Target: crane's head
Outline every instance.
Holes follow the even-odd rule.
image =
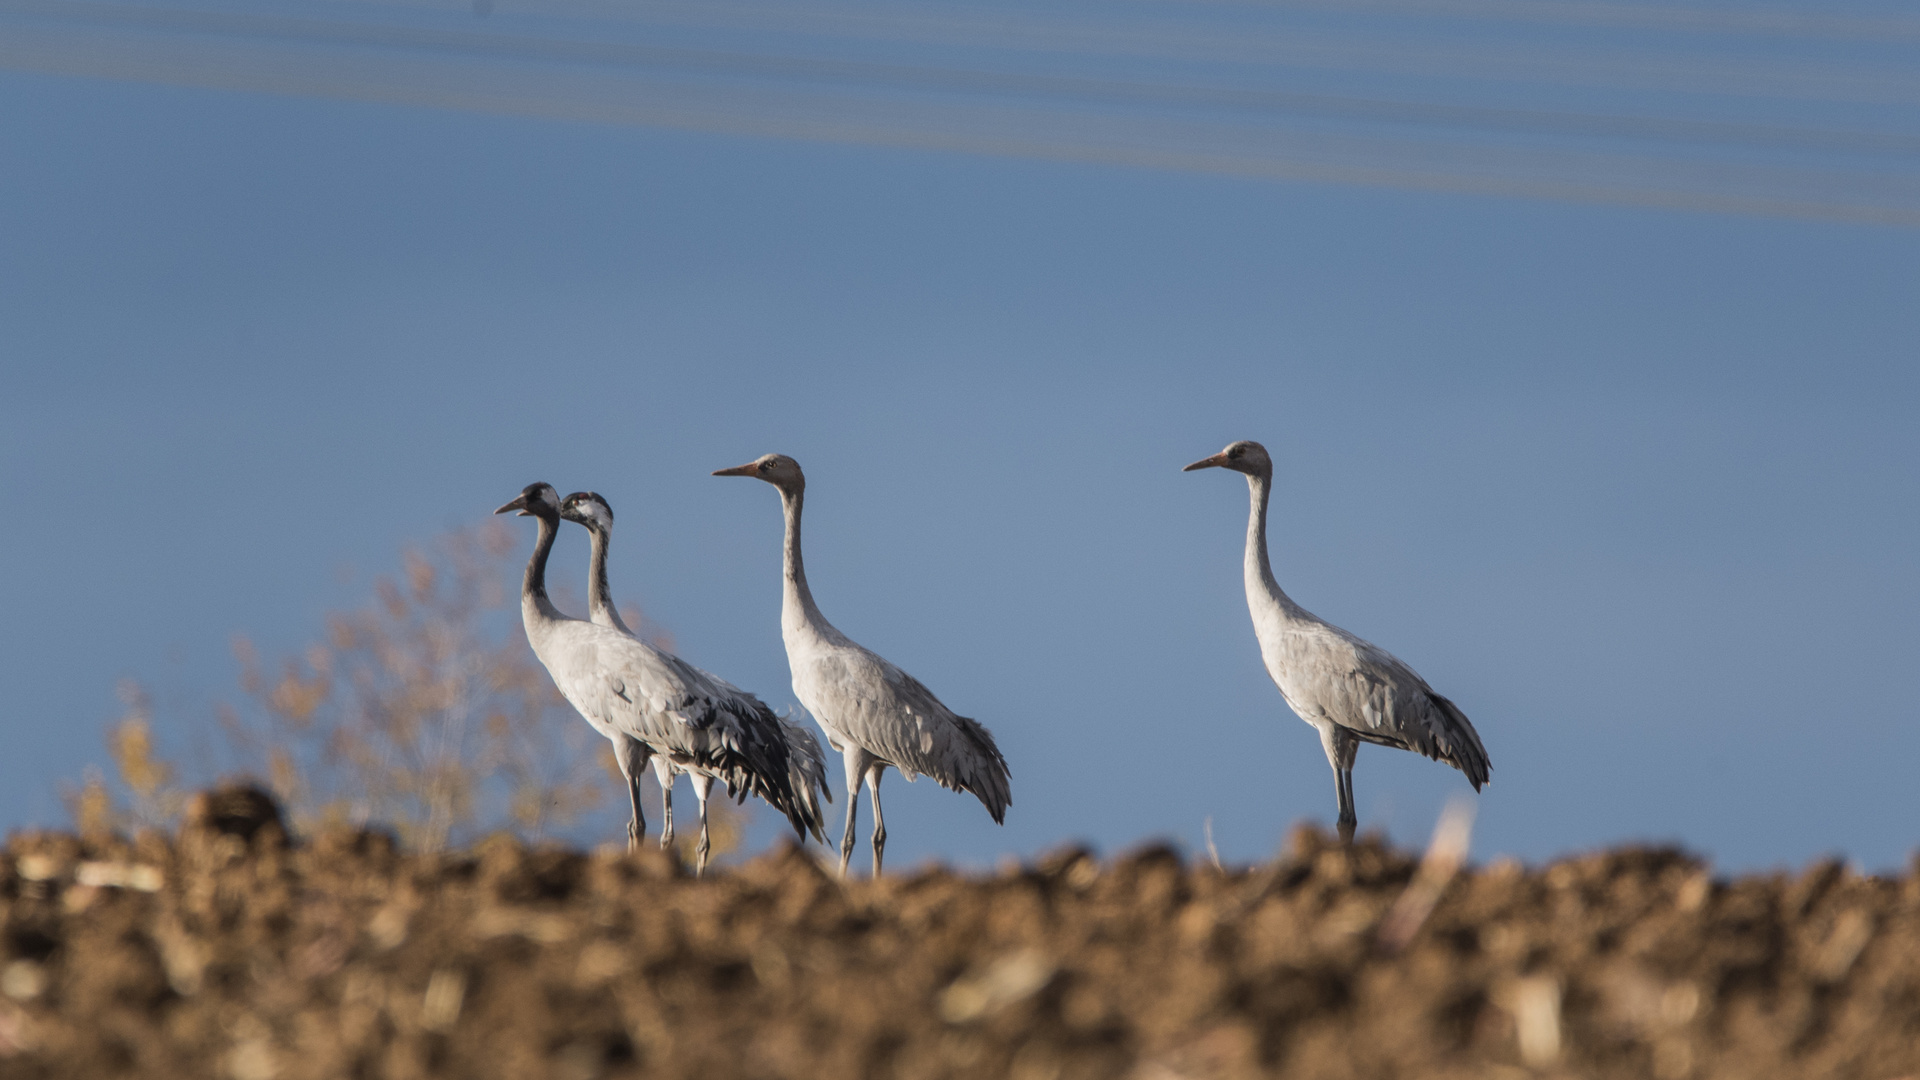
[[[559,512],[561,517],[581,524],[596,532],[609,532],[613,523],[613,512],[604,498],[595,492],[577,492],[567,496],[560,503]]]
[[[785,455],[776,453],[766,455],[747,464],[731,468],[717,470],[711,475],[720,476],[750,476],[766,481],[786,492],[796,492],[804,489],[805,483],[804,475],[797,461]]]
[[[1192,471],[1213,467],[1221,467],[1253,476],[1272,476],[1272,463],[1267,451],[1260,443],[1242,440],[1232,443],[1221,452],[1184,467],[1183,471]]]
[[[518,511],[519,516],[534,516],[552,520],[556,519],[560,509],[560,500],[556,490],[549,484],[541,482],[528,485],[518,497],[496,510],[496,514]]]

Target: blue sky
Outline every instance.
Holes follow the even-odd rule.
[[[772,490],[706,474],[778,449],[807,467],[809,575],[827,617],[993,728],[1015,771],[1008,825],[929,783],[887,783],[890,863],[937,857],[978,864],[1083,838],[1111,851],[1157,835],[1197,844],[1206,817],[1228,858],[1261,858],[1298,818],[1332,819],[1334,786],[1312,731],[1289,714],[1261,668],[1239,588],[1246,490],[1237,477],[1178,469],[1239,437],[1263,440],[1279,462],[1272,525],[1276,573],[1297,601],[1403,657],[1476,721],[1496,767],[1480,806],[1476,851],[1534,858],[1621,840],[1677,841],[1735,868],[1798,862],[1827,851],[1888,867],[1915,848],[1920,536],[1920,231],[1907,228],[1389,189],[505,116],[0,72],[0,479],[17,514],[0,626],[1,824],[61,821],[56,782],[98,759],[121,676],[152,682],[188,710],[231,692],[230,635],[289,650],[357,594],[337,569],[388,570],[405,544],[478,519],[534,479],[603,492],[620,514],[614,590],[672,631],[686,656],[782,706],[792,701],[778,630],[779,508]],[[1432,761],[1366,747],[1355,774],[1361,822],[1417,843],[1461,778]],[[584,542],[570,535],[557,573],[579,574]]]

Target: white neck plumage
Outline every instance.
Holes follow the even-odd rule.
[[[1297,618],[1302,611],[1280,588],[1271,568],[1267,539],[1267,517],[1271,486],[1271,476],[1249,473],[1250,509],[1244,564],[1244,580],[1249,606],[1257,624],[1261,624],[1263,614],[1284,622]]]
[[[785,525],[783,571],[784,582],[782,618],[783,632],[790,634],[805,628],[830,636],[839,637],[838,633],[826,621],[815,604],[806,579],[801,548],[801,523],[804,489],[790,491],[782,487],[781,492]]]

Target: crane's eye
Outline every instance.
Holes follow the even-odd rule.
[[[763,473],[771,472],[774,463],[770,461],[766,461],[761,463],[758,467],[759,471]]]
[[[1237,447],[1230,450],[1228,453],[1229,458],[1233,458],[1237,459],[1243,455],[1243,449]]]

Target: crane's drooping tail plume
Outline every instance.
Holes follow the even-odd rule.
[[[1489,782],[1491,767],[1485,749],[1476,731],[1469,720],[1450,699],[1433,693],[1432,698],[1444,715],[1446,728],[1442,741],[1447,750],[1440,759],[1451,765],[1463,773],[1477,793]]]

